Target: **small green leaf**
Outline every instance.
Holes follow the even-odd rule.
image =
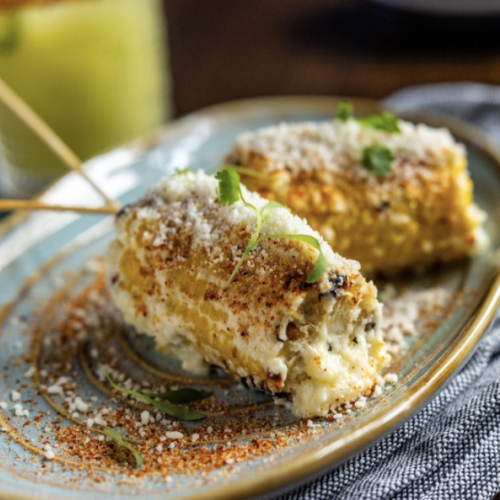
[[[336,116],[336,118],[343,122],[345,122],[350,118],[352,117],[353,109],[353,107],[351,103],[347,101],[341,101],[338,105]]]
[[[363,150],[362,159],[362,165],[368,170],[380,177],[386,177],[392,170],[391,164],[394,159],[394,155],[390,149],[384,146],[375,145],[375,146],[368,147]]]
[[[320,279],[326,271],[327,267],[327,261],[322,251],[319,241],[314,237],[308,235],[292,234],[272,234],[259,238],[258,243],[266,239],[271,239],[280,238],[297,240],[308,244],[320,252],[315,265],[306,278],[306,283],[314,283]]]
[[[141,468],[143,464],[144,460],[142,455],[131,445],[125,441],[118,431],[110,428],[106,428],[102,431],[119,444],[124,447],[131,451],[136,461],[136,468]]]
[[[173,403],[188,403],[202,400],[208,398],[213,394],[211,392],[201,391],[189,388],[185,388],[174,391],[168,391],[161,393],[145,393],[141,391],[137,391],[144,395],[151,398],[155,398],[169,401]]]
[[[362,124],[371,127],[375,129],[391,133],[400,133],[401,131],[399,127],[398,120],[395,116],[389,113],[385,113],[382,115],[375,115],[359,118],[358,117],[357,121]]]
[[[183,169],[176,169],[175,174],[174,172],[173,176],[184,175],[188,173],[194,173],[194,170],[189,167],[187,167]]]
[[[109,374],[105,375],[110,384],[117,390],[130,395],[134,396],[147,402],[164,413],[181,420],[185,420],[189,421],[194,420],[199,420],[205,418],[205,415],[203,414],[175,404],[167,400],[160,402],[153,399],[156,396],[151,396],[141,392],[142,391],[136,391],[123,388],[114,383]]]
[[[227,169],[219,172],[214,176],[219,182],[217,189],[218,202],[222,205],[231,205],[237,202],[241,197],[240,179],[238,173],[233,169]]]
[[[178,419],[187,421],[200,420],[205,418],[204,414],[194,411],[182,406],[179,406],[166,400],[160,402],[146,396],[141,395],[140,397],[145,401],[149,403],[162,412]]]
[[[267,220],[273,210],[277,208],[283,208],[289,211],[291,210],[286,206],[274,201],[269,201],[264,207],[261,212],[261,216],[262,222],[263,224],[265,220]]]

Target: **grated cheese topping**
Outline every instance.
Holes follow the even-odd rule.
[[[386,344],[387,352],[395,356],[408,348],[405,338],[416,335],[417,331],[417,322],[422,315],[431,313],[433,310],[443,308],[450,297],[449,291],[438,287],[419,290],[414,290],[398,291],[394,285],[390,283],[384,286],[381,290],[384,306],[384,313],[381,326]]]
[[[202,247],[212,259],[220,259],[223,251],[219,243],[227,240],[227,235],[240,228],[252,235],[257,223],[257,217],[254,211],[239,201],[230,206],[222,206],[217,200],[217,192],[218,180],[200,170],[194,174],[190,172],[162,179],[148,191],[143,201],[145,205],[137,211],[137,218],[155,225],[156,230],[143,235],[154,247],[169,246],[173,236],[181,237],[182,233],[189,234],[192,248]],[[261,236],[273,234],[301,234],[313,236],[318,240],[329,264],[336,268],[341,268],[349,272],[358,272],[360,267],[356,261],[344,259],[333,251],[318,232],[311,229],[306,220],[292,214],[286,209],[276,208],[263,224],[260,232]],[[250,191],[242,185],[243,198],[261,211],[269,201],[255,193]],[[234,263],[238,261],[244,248],[234,246],[232,250]],[[256,247],[255,251],[265,256],[266,242]],[[317,253],[308,244],[297,242],[312,253]]]
[[[259,155],[266,158],[268,171],[288,170],[295,174],[306,171],[354,169],[360,176],[368,178],[375,177],[360,164],[364,148],[379,144],[388,147],[395,156],[394,165],[411,162],[431,165],[436,168],[447,166],[446,157],[443,157],[443,150],[448,150],[462,157],[465,153],[464,146],[456,142],[448,130],[432,128],[424,124],[414,124],[402,120],[398,120],[401,133],[389,133],[366,126],[353,119],[344,122],[337,120],[323,122],[283,123],[251,132],[242,133],[237,138],[232,156],[246,162],[251,155]]]

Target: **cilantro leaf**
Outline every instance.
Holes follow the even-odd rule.
[[[110,428],[106,428],[102,431],[119,444],[127,449],[132,452],[136,461],[136,468],[141,468],[143,464],[144,460],[142,455],[131,445],[125,441],[118,431]]]
[[[140,391],[136,391],[123,388],[114,383],[109,374],[105,374],[109,383],[117,390],[136,397],[152,405],[164,413],[181,420],[185,420],[189,421],[194,420],[199,420],[205,418],[205,415],[203,414],[175,404],[169,401],[165,397],[165,400],[161,402],[155,400],[154,397],[160,397],[153,394],[149,395]]]
[[[218,202],[222,205],[231,205],[237,202],[241,197],[240,179],[238,173],[233,169],[226,169],[217,173],[215,177],[219,182],[217,189]]]
[[[384,131],[390,133],[400,133],[401,131],[398,124],[398,119],[393,115],[389,113],[385,113],[381,115],[375,115],[359,118],[356,120],[360,123],[378,130]]]
[[[353,107],[351,103],[347,101],[341,101],[338,105],[337,109],[336,118],[343,122],[345,122],[350,118],[352,117],[353,109]]]
[[[363,150],[362,159],[362,165],[368,170],[380,177],[385,177],[391,173],[392,169],[391,163],[394,159],[394,155],[390,149],[384,146],[374,145],[376,146],[367,147]]]
[[[325,274],[327,267],[327,261],[322,251],[319,241],[313,236],[297,234],[272,234],[259,238],[258,243],[266,239],[272,239],[283,238],[301,241],[308,244],[320,252],[313,268],[307,276],[306,281],[309,284],[317,282]]]

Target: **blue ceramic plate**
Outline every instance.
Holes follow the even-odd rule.
[[[4,305],[0,321],[0,401],[6,402],[0,410],[0,497],[7,499],[124,499],[245,498],[288,488],[340,463],[395,428],[428,401],[468,357],[488,325],[499,302],[499,280],[497,276],[500,218],[500,164],[498,155],[477,130],[443,117],[427,116],[422,119],[432,125],[448,126],[467,147],[476,200],[489,216],[487,228],[492,241],[491,249],[480,257],[438,269],[429,275],[403,279],[394,285],[423,291],[438,287],[446,292],[442,303],[418,321],[416,334],[406,340],[409,348],[401,353],[389,370],[398,374],[399,382],[385,389],[381,397],[369,399],[364,408],[353,408],[335,420],[319,419],[310,425],[296,420],[284,406],[274,406],[266,397],[216,379],[193,379],[181,370],[177,362],[156,352],[148,340],[124,330],[106,347],[118,353],[121,370],[137,380],[155,380],[198,387],[211,387],[222,412],[209,418],[214,427],[228,427],[233,431],[219,443],[204,443],[206,435],[184,449],[212,458],[230,448],[242,451],[241,459],[223,461],[202,470],[195,461],[173,466],[168,475],[145,473],[133,476],[127,465],[98,468],[87,461],[82,445],[75,441],[56,447],[56,435],[69,433],[87,420],[82,415],[66,411],[61,395],[48,389],[52,367],[47,361],[58,354],[49,338],[59,332],[68,302],[87,285],[98,262],[91,260],[102,255],[113,236],[112,217],[49,212],[15,215],[2,224],[0,242],[0,304]],[[126,203],[139,198],[147,186],[178,168],[210,169],[217,166],[239,132],[287,120],[319,120],[331,117],[338,101],[334,98],[264,98],[220,105],[180,119],[152,137],[88,162],[88,172],[108,193]],[[111,402],[89,366],[99,354],[89,346],[80,347],[59,361],[75,385],[76,394],[96,408],[101,404],[120,405],[117,401]],[[99,205],[100,201],[82,179],[72,172],[50,188],[42,197],[44,201],[63,204]],[[360,114],[378,112],[381,106],[375,102],[361,101],[353,103]],[[183,434],[193,436],[200,423],[182,423]],[[244,422],[262,433],[235,434]],[[168,462],[170,450],[166,445],[158,457]],[[47,443],[51,445],[56,459],[47,460]],[[15,416],[15,403],[19,411],[29,410],[29,415]],[[12,391],[19,391],[19,401],[12,401]],[[256,449],[252,442],[265,444]]]

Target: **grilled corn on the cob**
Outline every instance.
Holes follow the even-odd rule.
[[[361,276],[358,263],[340,257],[302,220],[282,208],[274,209],[262,227],[261,235],[280,233],[313,235],[317,238],[328,263],[327,271],[319,281],[307,285],[306,280],[319,252],[303,242],[289,239],[264,240],[249,254],[230,285],[224,287],[256,226],[256,214],[240,201],[231,206],[219,205],[216,193],[217,181],[201,172],[165,178],[140,201],[122,210],[116,220],[117,239],[111,244],[108,257],[111,295],[126,320],[140,332],[154,336],[159,347],[181,358],[186,369],[201,371],[200,367],[210,364],[221,366],[232,376],[240,377],[258,389],[291,396],[295,413],[301,416],[325,415],[332,408],[371,392],[376,375],[386,359],[380,328],[381,306],[376,299],[376,288]],[[268,201],[242,187],[245,199],[260,210]]]
[[[399,133],[390,133],[372,128],[354,118],[318,123],[283,124],[241,134],[227,161],[270,176],[241,176],[245,185],[265,197],[287,205],[320,233],[336,252],[360,262],[364,273],[379,272],[390,274],[406,268],[424,268],[436,262],[448,261],[474,253],[485,241],[485,234],[481,228],[485,215],[473,204],[472,183],[468,175],[465,148],[456,142],[448,131],[394,120],[399,126]],[[363,166],[363,150],[374,145],[382,145],[392,152],[393,157],[387,177],[379,177]]]

